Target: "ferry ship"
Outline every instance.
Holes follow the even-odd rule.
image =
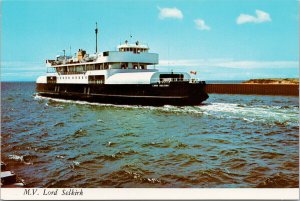
[[[129,105],[152,105],[156,106],[169,105],[199,105],[208,98],[205,88],[205,81],[199,81],[192,78],[191,74],[184,72],[160,72],[156,67],[159,57],[157,53],[150,53],[148,45],[140,44],[137,40],[135,43],[131,43],[126,40],[125,43],[118,46],[116,51],[110,51],[98,52],[97,39],[98,29],[96,24],[95,34],[96,32],[96,53],[89,54],[84,50],[80,48],[75,56],[66,56],[64,50],[64,55],[58,55],[54,60],[46,60],[47,71],[46,75],[38,77],[36,81],[36,90],[38,95],[47,97],[103,103]]]

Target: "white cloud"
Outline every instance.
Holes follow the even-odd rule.
[[[200,19],[195,19],[194,21],[196,25],[196,28],[200,30],[210,30],[211,28],[207,25],[206,24],[204,20]]]
[[[298,68],[300,62],[296,61],[246,61],[239,61],[227,59],[201,59],[199,60],[161,60],[159,64],[161,66],[168,66],[195,67],[223,67],[230,68],[249,69],[270,68],[270,69],[281,68]]]
[[[267,22],[271,21],[271,18],[269,14],[265,12],[260,10],[256,10],[255,13],[256,11],[256,16],[254,16],[246,14],[240,14],[236,21],[237,24],[252,23],[260,23]]]
[[[19,72],[19,74],[22,74],[24,72],[37,72],[41,73],[41,72],[45,73],[47,68],[46,69],[45,63],[37,62],[31,62],[13,61],[1,61],[1,69],[2,73],[15,72]]]
[[[46,64],[42,62],[18,61],[1,61],[1,80],[4,81],[34,81],[36,80],[38,76],[43,75],[46,73],[47,69],[45,65]]]
[[[162,19],[169,18],[182,19],[183,17],[182,11],[174,7],[175,8],[162,8],[158,7],[159,11],[160,11],[159,14],[159,18]]]
[[[183,72],[196,71],[197,73],[196,77],[202,80],[246,80],[254,78],[291,78],[298,77],[299,73],[298,69],[299,63],[298,61],[253,61],[248,60],[242,61],[243,60],[225,59],[196,59],[194,60],[161,60],[159,67],[160,71],[164,71]]]
[[[32,62],[16,61],[1,61],[1,68],[11,68],[24,67],[28,68],[27,67],[31,68],[44,67],[45,69],[45,63],[41,62]]]
[[[226,62],[217,64],[220,66],[223,66],[231,68],[246,68],[250,69],[255,68],[272,68],[270,69],[279,68],[298,68],[299,63],[297,62],[299,61],[230,61]]]

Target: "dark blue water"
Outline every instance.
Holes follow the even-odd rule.
[[[48,99],[36,96],[34,83],[2,83],[1,90],[2,111],[1,116],[2,160],[8,163],[10,169],[16,172],[26,183],[30,187],[211,187],[236,187],[298,187],[299,155],[299,127],[298,122],[299,112],[298,97],[234,95],[224,95],[210,94],[210,98],[202,106],[188,107],[176,107],[172,106],[156,107],[122,106],[94,104],[82,102]]]

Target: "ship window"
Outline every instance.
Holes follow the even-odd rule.
[[[88,76],[88,80],[89,84],[104,84],[105,80],[105,76],[103,75],[97,75],[93,76]]]
[[[123,63],[122,65],[121,63],[121,69],[127,69],[128,68],[128,64],[127,63]]]
[[[160,77],[160,81],[183,81],[183,79],[184,75],[182,74],[175,74],[171,73],[173,74],[161,74]]]
[[[49,76],[48,78],[47,76],[47,83],[56,83],[57,77],[53,76]]]
[[[105,63],[104,65],[104,69],[108,69],[109,67],[108,63]]]
[[[87,70],[94,70],[95,69],[95,65],[91,64],[90,64],[88,65],[87,66]]]
[[[103,52],[103,56],[109,56],[109,52],[107,51],[108,52]]]

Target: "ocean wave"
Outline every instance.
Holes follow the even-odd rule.
[[[21,155],[11,154],[13,155],[8,155],[8,159],[13,160],[17,162],[20,162],[26,165],[32,165],[34,160],[36,160],[38,157],[34,155]]]
[[[151,106],[129,105],[120,105],[97,103],[83,101],[79,101],[59,99],[53,98],[43,97],[36,95],[35,99],[39,100],[42,99],[54,101],[67,104],[75,104],[84,105],[103,108],[114,109],[127,110],[136,110],[136,109],[153,112],[158,112],[161,114],[173,114],[202,115],[209,116],[213,118],[224,119],[232,119],[241,120],[250,123],[260,123],[272,125],[283,126],[298,126],[299,107],[292,105],[287,106],[265,105],[259,105],[231,103],[219,103],[217,102],[204,104],[199,106],[185,106],[181,107],[177,106],[167,105],[159,107]],[[61,105],[56,107],[62,107]]]
[[[129,105],[119,105],[98,103],[82,101],[67,100],[54,98],[44,97],[35,94],[35,99],[39,100],[40,99],[55,101],[63,103],[67,103],[85,105],[95,106],[102,107],[110,107],[122,109],[143,109],[153,111],[163,112],[168,113],[173,113],[200,114],[213,116],[221,118],[226,118],[241,119],[248,122],[273,120],[273,122],[278,122],[280,123],[285,122],[290,123],[298,120],[299,110],[299,106],[293,105],[280,106],[272,105],[257,105],[249,104],[227,103],[221,103],[217,102],[204,104],[199,106],[178,106],[166,105],[159,107],[151,106]]]

